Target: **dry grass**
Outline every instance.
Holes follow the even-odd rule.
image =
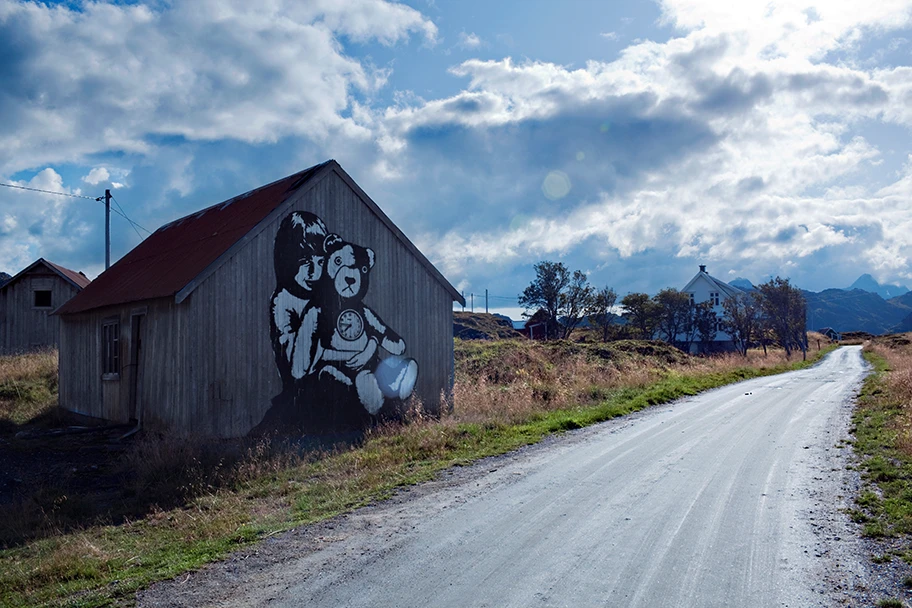
[[[907,562],[912,564],[912,546],[909,541],[912,530],[912,334],[900,334],[873,338],[865,343],[865,356],[873,364],[875,373],[866,378],[853,418],[855,451],[858,456],[864,485],[856,501],[858,508],[852,511],[853,520],[863,525],[863,534],[872,537],[903,537],[892,545],[891,551]]]
[[[907,335],[889,336],[869,342],[865,348],[886,360],[889,371],[884,377],[883,388],[890,403],[899,410],[890,427],[896,432],[896,447],[912,459],[912,342]]]
[[[49,411],[56,405],[58,368],[58,355],[56,349],[15,356],[0,356],[0,423],[19,425]]]
[[[545,343],[524,340],[491,342],[456,342],[456,377],[449,417],[458,422],[517,424],[539,413],[598,402],[624,389],[645,387],[670,376],[679,375],[726,373],[745,368],[774,368],[788,363],[783,350],[771,348],[766,355],[760,350],[750,350],[747,357],[732,353],[703,357],[691,357],[666,344],[659,342],[623,341],[602,344],[563,342]]]

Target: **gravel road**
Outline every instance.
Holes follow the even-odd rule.
[[[333,520],[274,537],[221,563],[155,586],[139,596],[140,605],[159,606],[457,607],[547,607],[568,606],[694,607],[851,606],[873,605],[877,582],[868,567],[868,551],[842,510],[850,506],[857,487],[857,474],[847,469],[852,451],[846,443],[853,399],[867,370],[858,347],[843,347],[811,369],[738,383],[618,420],[559,436],[518,452],[449,471],[435,481],[400,492],[397,497]]]

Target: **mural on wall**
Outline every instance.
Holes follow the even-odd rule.
[[[404,340],[363,303],[375,262],[374,250],[344,240],[340,235],[328,232],[321,218],[309,212],[292,212],[281,223],[274,242],[274,263],[277,285],[270,304],[271,338],[283,389],[257,430],[289,425],[316,428],[351,426],[368,422],[373,418],[392,411],[412,394],[418,375],[418,362],[404,356],[406,345]]]

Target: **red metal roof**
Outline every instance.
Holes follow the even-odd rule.
[[[77,286],[82,289],[83,289],[91,283],[91,280],[89,279],[83,274],[45,260],[46,263],[68,278]]]
[[[175,295],[288,198],[291,193],[315,175],[328,161],[164,225],[99,276],[85,289],[57,310],[55,314],[73,314],[101,307]]]

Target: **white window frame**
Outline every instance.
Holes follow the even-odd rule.
[[[120,363],[121,359],[120,346],[120,317],[113,317],[102,320],[101,328],[101,358],[102,380],[118,380],[120,377]]]

